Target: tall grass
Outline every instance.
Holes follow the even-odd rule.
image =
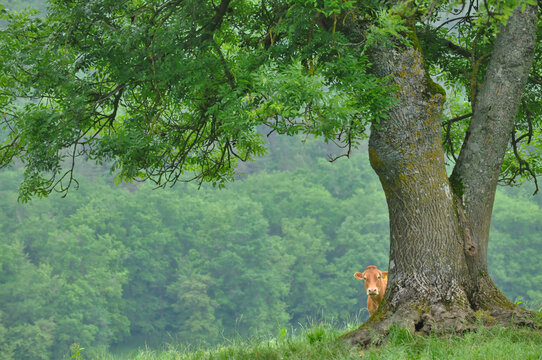
[[[224,360],[228,359],[251,360],[271,360],[288,359],[295,360],[346,359],[391,359],[395,360],[406,359],[477,359],[484,360],[493,359],[498,360],[517,359],[542,360],[542,331],[525,328],[480,327],[477,331],[460,335],[430,336],[413,335],[407,329],[393,328],[382,346],[365,349],[354,348],[335,340],[344,332],[353,329],[353,326],[339,327],[335,324],[321,323],[312,325],[293,335],[283,329],[277,338],[269,339],[236,340],[211,349],[197,349],[186,347],[169,345],[158,349],[143,348],[124,356],[115,356],[104,351],[93,356],[85,356],[84,359],[116,360]]]

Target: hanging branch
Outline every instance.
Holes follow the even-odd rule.
[[[332,140],[335,144],[336,145],[341,148],[347,148],[346,152],[342,154],[337,156],[332,156],[330,153],[328,156],[328,160],[329,162],[333,162],[339,159],[339,158],[346,157],[350,158],[352,149],[352,121],[350,121],[350,126],[346,132],[347,137],[346,142],[347,143],[343,145],[339,145],[335,140]],[[338,141],[341,141],[341,137],[343,133],[344,132],[340,132],[337,136]]]
[[[445,148],[447,143],[448,144],[449,144],[450,151],[447,153],[453,158],[454,162],[457,162],[457,158],[455,154],[455,150],[453,146],[453,142],[451,138],[451,122],[450,122],[446,124],[446,128],[445,137],[443,145]]]
[[[536,175],[532,169],[527,161],[523,159],[519,153],[517,146],[521,138],[524,138],[526,134],[517,139],[516,140],[515,135],[516,129],[514,128],[512,135],[512,146],[514,154],[517,160],[519,165],[519,169],[515,171],[514,175],[507,181],[511,182],[515,179],[517,175],[521,175],[526,172],[530,174],[534,181],[535,185],[535,192],[532,194],[535,195],[538,193],[539,189],[538,183]]]
[[[457,157],[455,154],[455,150],[453,144],[451,133],[452,124],[466,119],[471,117],[474,113],[470,113],[463,115],[446,121],[442,123],[442,125],[445,129],[445,135],[443,145],[445,148],[448,143],[450,150],[448,153],[453,159],[455,163],[457,161]]]
[[[527,144],[530,144],[533,134],[532,115],[526,104],[525,100],[523,98],[522,102],[522,106],[524,110],[528,125],[528,132],[520,136],[516,141],[518,142],[525,138],[526,137],[528,137]]]

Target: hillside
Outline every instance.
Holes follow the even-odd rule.
[[[0,173],[0,230],[5,236],[1,244],[0,309],[2,338],[0,350],[5,359],[46,359],[66,353],[72,343],[78,343],[89,351],[111,348],[136,348],[144,344],[174,343],[211,346],[232,337],[245,338],[280,334],[280,329],[287,329],[324,318],[343,323],[357,319],[356,324],[367,318],[362,284],[351,275],[371,263],[386,268],[388,247],[388,220],[384,196],[363,152],[358,152],[352,158],[330,163],[324,158],[332,149],[321,145],[319,139],[272,138],[269,155],[242,168],[244,175],[224,189],[180,183],[173,189],[154,189],[148,184],[115,184],[105,167],[87,166],[79,169],[80,188],[64,198],[56,197],[17,205],[17,187],[21,172],[16,169]],[[542,303],[542,272],[536,259],[542,247],[541,197],[532,197],[529,188],[506,188],[498,193],[494,216],[490,254],[490,269],[498,284],[511,299],[537,310]]]

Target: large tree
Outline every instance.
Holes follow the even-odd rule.
[[[0,168],[17,162],[27,169],[19,194],[23,201],[55,191],[66,192],[77,183],[73,176],[77,159],[111,163],[120,180],[148,180],[162,187],[181,181],[208,181],[220,185],[233,178],[236,163],[264,153],[265,147],[262,127],[282,134],[307,133],[338,143],[347,156],[370,132],[369,153],[371,164],[380,178],[387,199],[390,218],[390,277],[384,303],[365,325],[345,337],[360,345],[371,341],[374,331],[384,333],[395,323],[417,331],[466,330],[475,323],[475,311],[505,323],[531,323],[531,314],[507,300],[488,276],[487,255],[491,214],[497,184],[534,179],[542,172],[540,157],[542,139],[541,128],[541,50],[537,48],[538,6],[534,1],[460,1],[216,0],[124,0],[51,0],[45,18],[30,13],[11,13],[0,9],[5,24],[0,34],[0,114],[4,128],[0,134]]]

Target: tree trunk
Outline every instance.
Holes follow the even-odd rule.
[[[417,49],[383,46],[375,54],[374,67],[379,76],[391,76],[398,89],[398,102],[372,131],[369,142],[369,155],[372,167],[378,175],[387,199],[390,221],[390,249],[389,280],[384,301],[376,313],[358,329],[343,336],[354,344],[365,345],[373,341],[375,334],[385,334],[391,325],[403,326],[414,332],[447,331],[461,332],[472,328],[476,324],[475,311],[481,309],[495,316],[505,308],[509,314],[520,314],[518,307],[508,301],[492,282],[487,273],[487,246],[493,201],[501,164],[510,137],[521,96],[531,64],[536,43],[536,8],[531,6],[524,14],[517,10],[499,34],[483,86],[479,94],[469,132],[451,180],[447,177],[441,140],[441,114],[444,97],[426,74],[422,55]]]
[[[489,311],[494,317],[504,317],[517,316],[521,309],[508,301],[489,277],[487,259],[490,224],[495,194],[501,167],[507,146],[511,138],[518,109],[531,66],[536,47],[537,11],[536,6],[528,6],[525,12],[521,12],[519,6],[497,38],[489,66],[475,103],[472,119],[458,160],[451,177],[451,181],[455,192],[460,199],[468,222],[469,232],[478,249],[476,256],[468,259],[468,263],[473,282],[474,290],[470,295],[470,300],[474,307]]]

